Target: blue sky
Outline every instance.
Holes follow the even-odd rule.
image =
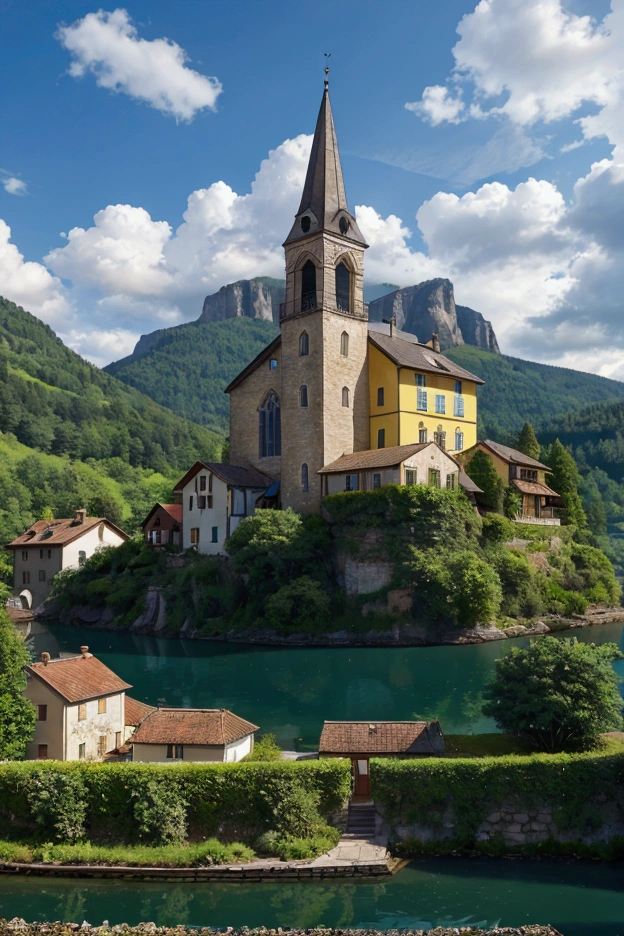
[[[624,176],[622,165],[624,0],[480,0],[346,0],[297,3],[274,0],[193,0],[138,2],[102,8],[87,2],[3,2],[0,67],[4,89],[0,151],[0,220],[0,291],[50,323],[73,347],[100,364],[128,353],[139,334],[199,316],[202,296],[243,275],[281,274],[281,243],[295,209],[322,89],[323,52],[331,52],[331,93],[349,199],[368,237],[367,280],[408,285],[439,274],[454,280],[457,299],[491,317],[505,352],[624,377],[620,274]]]

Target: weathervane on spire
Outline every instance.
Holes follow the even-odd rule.
[[[325,74],[325,89],[328,90],[328,83],[329,85],[328,77],[330,69],[329,70],[328,60],[330,56],[331,58],[331,53],[324,53],[326,61],[325,70],[324,68]]]

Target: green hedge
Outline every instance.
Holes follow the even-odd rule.
[[[614,753],[614,745],[607,745],[604,751],[587,754],[572,754],[487,757],[476,759],[371,760],[372,795],[377,805],[381,807],[391,827],[418,823],[433,828],[440,827],[445,812],[451,805],[456,822],[453,840],[444,846],[474,848],[477,829],[491,812],[510,800],[529,809],[544,803],[552,807],[554,820],[560,830],[573,829],[588,832],[602,825],[602,808],[614,805],[624,818],[624,753],[621,749]]]
[[[66,762],[12,762],[0,765],[0,838],[11,840],[64,841],[86,838],[95,843],[171,844],[186,840],[196,841],[218,835],[219,840],[253,842],[262,834],[277,827],[282,835],[301,836],[302,810],[310,826],[309,835],[315,835],[334,811],[341,807],[350,790],[350,763],[329,759],[319,761],[225,764],[163,764]],[[314,826],[314,817],[318,817],[319,829]]]

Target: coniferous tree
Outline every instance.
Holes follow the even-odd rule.
[[[567,450],[557,438],[550,448],[548,455],[548,464],[552,472],[548,480],[551,487],[560,495],[565,511],[563,522],[567,524],[575,524],[582,528],[587,526],[586,517],[578,490],[580,478],[576,463],[568,450]]]
[[[487,453],[480,449],[475,452],[465,469],[470,478],[480,487],[483,493],[477,497],[483,505],[497,512],[501,512],[506,484],[497,472],[493,461]]]
[[[526,421],[518,437],[516,445],[517,450],[530,457],[539,460],[540,456],[540,446],[531,423]]]
[[[23,759],[27,742],[31,740],[35,724],[35,710],[33,705],[23,694],[26,684],[24,668],[30,661],[30,654],[24,641],[18,633],[5,610],[0,607],[0,760],[8,760]]]

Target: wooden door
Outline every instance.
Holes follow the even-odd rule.
[[[353,768],[354,784],[353,792],[355,796],[370,796],[370,783],[369,762],[368,758],[352,759]]]

